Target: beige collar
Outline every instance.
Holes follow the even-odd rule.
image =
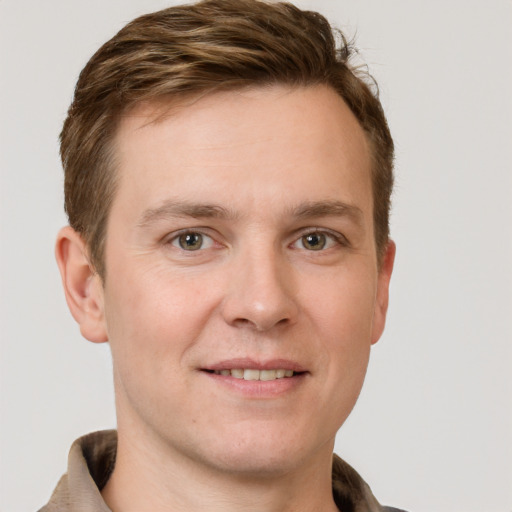
[[[117,432],[112,430],[91,433],[75,441],[70,450],[68,460],[68,472],[60,480],[49,502],[38,512],[111,512],[102,497],[100,492],[106,483],[111,474],[115,464],[117,444]],[[339,509],[344,512],[381,512],[385,510],[378,503],[368,486],[354,469],[335,454],[333,460],[333,494],[335,502]]]

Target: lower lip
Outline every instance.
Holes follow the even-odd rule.
[[[216,383],[236,393],[241,394],[247,397],[260,398],[270,398],[285,394],[294,390],[302,384],[307,374],[306,372],[295,375],[291,377],[285,377],[268,381],[239,379],[231,376],[220,375],[204,371],[200,372],[211,379]]]

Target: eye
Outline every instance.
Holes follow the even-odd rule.
[[[182,249],[186,251],[197,251],[201,249],[206,249],[212,247],[213,243],[212,238],[208,236],[198,232],[185,232],[178,235],[171,240],[171,245],[178,248]]]
[[[315,250],[313,251],[322,250],[325,246],[327,241],[325,234],[321,233],[311,233],[302,237],[301,238],[301,242],[303,247],[309,250]]]
[[[344,245],[342,241],[333,234],[317,231],[313,231],[302,236],[292,245],[296,248],[303,249],[310,251],[321,251],[339,245]]]

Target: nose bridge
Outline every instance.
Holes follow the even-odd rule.
[[[233,263],[230,274],[230,284],[224,302],[224,313],[226,321],[233,325],[246,325],[260,331],[268,330],[279,324],[293,323],[296,317],[298,309],[293,292],[293,273],[281,249],[270,243],[255,243],[241,250]]]

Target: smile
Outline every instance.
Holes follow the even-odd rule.
[[[285,359],[277,359],[263,361],[250,358],[238,358],[216,362],[200,369],[202,373],[210,378],[212,382],[231,393],[242,396],[246,399],[273,399],[301,388],[310,372],[304,367],[296,362]]]
[[[229,376],[239,379],[255,381],[268,381],[285,378],[293,377],[295,373],[293,370],[277,369],[260,370],[256,369],[224,369],[222,370],[213,370],[212,373],[216,375]]]

